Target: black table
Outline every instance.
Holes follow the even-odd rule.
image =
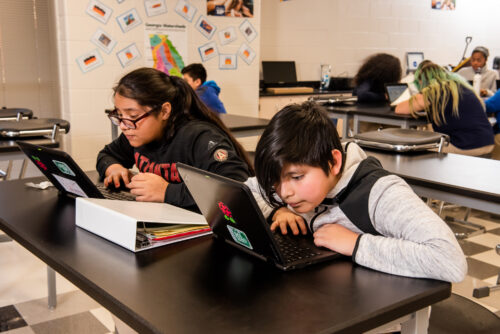
[[[425,152],[403,153],[399,154],[388,152],[366,149],[366,153],[379,159],[385,169],[404,178],[412,187],[416,193],[420,196],[436,199],[484,211],[500,214],[500,161],[482,158],[449,153]]]
[[[353,121],[353,135],[359,133],[359,122],[368,122],[392,125],[396,125],[402,128],[406,128],[415,127],[420,125],[424,125],[428,123],[425,117],[415,118],[410,115],[402,114],[397,114],[387,105],[354,104],[352,105],[337,106],[331,105],[325,105],[330,117],[344,120],[343,121],[342,137],[348,137],[349,131],[349,125],[351,118]]]
[[[345,333],[362,332],[402,317],[406,320],[403,328],[413,333],[423,333],[427,317],[427,307],[450,296],[451,284],[434,280],[405,278],[381,273],[355,265],[347,258],[292,272],[282,272],[269,265],[208,237],[191,240],[138,253],[134,253],[75,226],[75,207],[73,199],[58,196],[54,189],[40,190],[25,187],[22,181],[0,182],[0,228],[18,242],[140,333],[180,332],[185,333],[213,332],[222,333],[324,333],[328,332]]]

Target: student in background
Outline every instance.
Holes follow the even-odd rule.
[[[193,63],[183,68],[181,72],[184,78],[189,85],[195,90],[197,94],[200,98],[209,108],[217,113],[225,114],[226,112],[225,108],[223,104],[220,100],[218,96],[220,92],[220,87],[212,80],[206,82],[207,75],[206,71],[202,64],[197,63]]]
[[[497,71],[488,69],[486,64],[489,54],[489,52],[487,48],[481,46],[477,46],[473,51],[471,56],[470,61],[471,66],[460,69],[457,73],[467,80],[472,82],[476,73],[481,73],[480,97],[485,97],[492,96],[497,89],[496,84],[496,80],[498,80],[499,76]]]
[[[162,72],[152,68],[139,68],[122,77],[114,89],[114,97],[115,109],[107,115],[115,125],[119,126],[122,131],[120,136],[101,150],[97,158],[97,169],[105,185],[119,187],[122,182],[136,196],[137,201],[164,202],[181,207],[196,210],[196,205],[176,170],[176,163],[181,162],[237,180],[244,181],[252,174],[253,170],[245,152],[223,124],[200,100],[195,93],[183,79],[173,76],[169,76]],[[133,177],[129,169],[135,164],[140,172]]]
[[[486,116],[483,103],[473,90],[471,86],[460,77],[429,61],[425,61],[419,65],[415,73],[415,85],[419,89],[419,93],[413,96],[408,100],[397,105],[395,112],[402,114],[411,114],[415,116],[418,111],[425,111],[428,119],[432,124],[434,131],[450,135],[450,145],[444,148],[444,152],[478,156],[490,153],[493,149],[493,132],[490,124]]]
[[[402,74],[402,69],[399,59],[389,54],[383,53],[379,53],[371,56],[363,63],[354,79],[355,83],[355,94],[357,95],[359,103],[366,103],[383,102],[387,101],[385,93],[385,83],[395,83],[400,81]]]
[[[464,255],[452,231],[412,190],[403,179],[384,170],[377,159],[370,157],[355,143],[349,143],[343,148],[335,127],[322,107],[310,102],[286,106],[273,117],[264,132],[257,146],[255,160],[256,178],[250,178],[247,182],[264,215],[271,223],[271,230],[277,230],[286,235],[288,227],[294,235],[312,233],[315,244],[351,257],[354,263],[391,274],[411,277],[430,278],[454,282],[462,281],[466,273],[467,265]]]
[[[492,97],[488,98],[485,102],[486,110],[487,114],[492,114],[496,117],[496,122],[493,126],[493,130],[495,135],[495,147],[492,153],[492,158],[500,161],[500,89]]]

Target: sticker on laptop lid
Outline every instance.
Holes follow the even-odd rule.
[[[244,232],[240,230],[229,225],[226,225],[234,241],[239,244],[249,249],[253,250],[253,248],[248,238]]]
[[[52,174],[52,175],[59,183],[65,190],[66,192],[79,196],[84,197],[88,197],[88,196],[75,181],[72,180],[61,176],[60,175]]]
[[[226,205],[222,202],[218,202],[218,206],[221,211],[224,215],[224,218],[229,221],[230,221],[235,224],[236,224],[236,222],[232,216],[232,213]]]
[[[76,176],[76,175],[66,163],[60,161],[54,160],[52,160],[52,161],[57,168],[63,173],[72,176]]]

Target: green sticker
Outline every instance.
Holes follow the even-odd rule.
[[[55,166],[63,173],[72,176],[76,176],[75,174],[69,167],[66,163],[60,161],[54,160],[51,161],[55,164]]]
[[[244,232],[229,225],[226,225],[234,241],[239,244],[243,246],[252,250],[253,248],[249,240]]]

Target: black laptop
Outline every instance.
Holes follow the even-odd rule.
[[[60,150],[45,147],[31,144],[21,141],[16,142],[20,148],[35,165],[51,182],[62,194],[73,197],[105,198],[109,199],[128,200],[135,200],[135,196],[128,192],[108,189],[102,183],[95,185],[68,154]]]
[[[310,233],[306,236],[283,235],[279,232],[272,232],[269,227],[248,187],[243,183],[180,163],[177,163],[177,168],[188,189],[212,230],[215,237],[221,239],[235,247],[261,259],[270,262],[280,269],[285,270],[300,268],[311,264],[333,259],[339,257],[338,253],[322,248],[315,247]]]
[[[391,109],[395,109],[396,105],[392,105],[408,88],[408,84],[404,83],[387,83],[389,84],[385,84],[385,89],[389,100],[389,104],[391,108]]]

